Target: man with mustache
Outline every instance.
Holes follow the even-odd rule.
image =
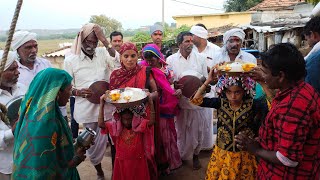
[[[113,31],[110,35],[110,43],[113,49],[114,48],[116,50],[116,54],[114,64],[114,68],[120,68],[121,66],[120,60],[120,56],[119,52],[120,48],[123,43],[123,34],[121,32],[117,31]]]
[[[178,149],[179,149],[182,160],[193,160],[193,169],[197,170],[201,168],[201,166],[198,155],[199,155],[202,146],[203,140],[203,131],[207,116],[205,116],[206,112],[205,108],[195,106],[190,103],[188,98],[183,96],[180,99],[179,103],[180,111],[176,118],[177,140]],[[181,89],[190,87],[183,87],[183,85],[177,82],[184,76],[189,75],[194,75],[200,78],[208,78],[207,66],[205,57],[194,51],[193,50],[193,38],[191,33],[186,31],[180,33],[177,37],[177,44],[179,47],[179,51],[176,53],[168,57],[167,60],[168,68],[173,71],[174,87],[177,91],[175,92],[181,92]]]
[[[14,33],[12,43],[12,49],[17,53],[18,61],[18,69],[20,73],[19,77],[18,82],[23,84],[28,87],[31,82],[37,73],[44,69],[49,68],[47,67],[52,67],[51,63],[47,60],[39,57],[37,57],[38,48],[37,37],[36,33],[34,33],[26,31],[18,31]]]
[[[234,28],[225,32],[223,36],[223,41],[224,45],[221,49],[220,54],[219,52],[215,58],[217,61],[218,59],[220,63],[225,62],[232,62],[236,60],[240,60],[246,62],[250,62],[256,64],[257,64],[257,60],[256,59],[253,55],[242,50],[241,49],[245,36],[245,34],[243,30],[238,28]]]
[[[159,48],[161,52],[164,56],[166,58],[173,54],[170,48],[162,44],[163,36],[164,31],[162,26],[158,24],[156,24],[152,26],[151,25],[150,30],[151,38],[153,42],[153,44],[156,44]]]
[[[73,77],[72,84],[73,88],[72,91],[72,95],[75,96],[74,113],[74,118],[78,123],[82,123],[84,127],[93,129],[97,134],[95,138],[95,144],[87,150],[87,155],[97,171],[97,175],[99,180],[105,179],[101,164],[105,152],[108,139],[106,135],[102,135],[98,126],[99,104],[92,104],[87,98],[91,97],[93,93],[89,86],[96,81],[105,81],[109,82],[109,77],[112,70],[110,68],[114,63],[115,51],[110,45],[103,32],[100,26],[92,23],[89,23],[84,25],[78,34],[71,48],[71,54],[65,58],[64,65],[64,69]],[[105,114],[105,120],[110,120],[112,117],[112,107],[106,105]],[[104,47],[97,47],[100,40],[103,43]]]
[[[10,51],[2,75],[0,87],[0,103],[5,106],[10,100],[21,95],[24,95],[27,89],[24,85],[18,82],[19,73],[18,68],[18,63],[16,60],[16,54]],[[0,180],[10,180],[12,172],[13,158],[13,143],[14,139],[13,134],[15,128],[15,124],[10,128],[10,123],[3,113],[3,109],[1,107],[0,118],[0,157],[1,161],[0,166]],[[1,57],[0,61],[2,61],[3,51],[0,51],[0,57]]]

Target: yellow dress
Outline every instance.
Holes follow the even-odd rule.
[[[235,143],[234,136],[240,132],[245,131],[249,136],[253,136],[257,134],[258,128],[260,124],[254,117],[257,111],[255,109],[255,101],[251,99],[244,100],[241,106],[238,111],[233,111],[230,107],[228,100],[224,98],[211,98],[209,102],[206,98],[202,100],[198,98],[197,102],[193,99],[194,104],[200,104],[205,107],[212,107],[218,109],[218,119],[217,126],[218,124],[217,142],[215,146],[207,168],[206,176],[205,180],[254,180],[256,176],[257,164],[255,156],[245,151],[241,151],[237,148]]]

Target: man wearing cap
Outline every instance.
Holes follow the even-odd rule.
[[[98,179],[104,179],[104,173],[101,166],[101,162],[104,156],[108,139],[106,135],[102,135],[98,126],[99,104],[92,103],[86,98],[92,97],[93,91],[89,88],[91,84],[97,81],[105,81],[109,82],[109,78],[111,71],[109,63],[113,63],[115,55],[115,50],[112,48],[104,35],[100,25],[89,23],[84,25],[78,34],[71,48],[71,52],[72,54],[66,57],[64,63],[64,68],[73,78],[72,84],[73,86],[72,95],[75,96],[74,114],[74,118],[78,123],[82,123],[85,128],[90,128],[96,132],[97,134],[95,138],[95,144],[87,150],[87,155],[94,166],[97,172]],[[106,105],[105,114],[105,120],[109,120],[113,117],[111,113],[113,109],[108,105]],[[105,47],[97,47],[100,40]]]
[[[257,60],[256,59],[253,55],[242,50],[241,49],[245,36],[245,34],[243,30],[238,28],[234,28],[224,33],[223,37],[223,41],[224,45],[221,49],[217,56],[215,58],[220,62],[218,63],[227,62],[232,62],[236,60],[240,60],[246,62],[257,64]]]
[[[194,43],[193,50],[198,53],[199,53],[205,57],[206,57],[206,61],[208,69],[208,71],[214,66],[219,63],[219,60],[214,58],[219,53],[220,47],[217,47],[219,46],[213,44],[207,40],[208,36],[208,32],[206,28],[203,24],[197,24],[193,26],[192,26],[189,32],[193,34],[193,45]],[[202,149],[205,150],[209,150],[213,148],[214,141],[213,136],[213,109],[211,108],[206,108],[205,111],[206,109],[207,116],[203,133],[204,133],[204,140],[202,145]],[[215,93],[212,85],[211,89],[213,89],[207,95],[206,93],[206,97],[211,97],[209,98],[215,97]]]
[[[38,57],[37,58],[38,46],[36,35],[37,34],[26,31],[19,31],[14,33],[12,43],[12,49],[17,53],[18,61],[18,69],[20,73],[19,77],[18,82],[23,84],[28,87],[31,82],[37,73],[44,69],[45,69],[52,66],[50,62],[48,60]]]
[[[163,32],[163,27],[161,25],[157,24],[156,24],[152,26],[151,25],[150,30],[151,38],[154,44],[156,44],[159,48],[161,52],[164,56],[166,58],[170,56],[171,54],[172,56],[172,52],[170,48],[165,46],[166,45],[162,45],[163,34],[164,30]]]
[[[207,113],[205,108],[200,107],[192,105],[189,101],[189,98],[183,96],[180,98],[179,103],[180,111],[176,117],[177,143],[180,154],[182,160],[193,160],[193,168],[196,170],[201,168],[201,166],[198,155],[199,155],[202,146],[203,140],[203,132],[204,124],[207,118]],[[177,37],[177,43],[179,47],[179,51],[176,53],[168,57],[167,60],[168,68],[173,71],[174,83],[174,87],[178,92],[182,90],[188,91],[188,87],[183,87],[183,85],[179,84],[179,80],[185,76],[191,75],[196,77],[200,79],[208,77],[207,66],[205,61],[205,57],[196,52],[191,49],[193,49],[192,34],[186,31],[180,33]]]
[[[18,83],[19,72],[18,69],[18,64],[16,60],[16,56],[14,52],[9,52],[8,56],[2,76],[2,80],[0,86],[0,103],[5,106],[10,100],[21,95],[24,95],[27,89],[23,84]],[[3,109],[1,107],[0,118],[0,161],[1,159],[0,168],[0,180],[10,180],[12,172],[13,158],[13,133],[15,125],[11,128],[9,122],[2,113]],[[3,51],[0,51],[0,57],[2,61]]]

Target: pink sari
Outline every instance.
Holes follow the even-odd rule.
[[[167,169],[172,170],[177,168],[181,166],[182,162],[177,145],[177,134],[175,128],[174,121],[174,117],[178,112],[178,106],[179,101],[174,95],[175,92],[170,85],[168,79],[170,79],[170,74],[166,68],[166,64],[163,56],[158,48],[155,44],[149,44],[144,47],[142,51],[144,52],[145,49],[156,54],[159,58],[160,62],[163,66],[163,69],[156,68],[152,68],[152,74],[156,82],[157,86],[159,90],[159,102],[160,116],[158,124],[155,128],[156,136],[156,160],[161,171]],[[149,66],[145,59],[140,64],[144,66]]]

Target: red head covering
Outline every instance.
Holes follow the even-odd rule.
[[[121,47],[119,52],[121,56],[125,51],[129,50],[133,50],[138,53],[138,51],[135,45],[136,44],[134,44],[130,42],[125,42],[127,43],[124,43]]]
[[[141,66],[137,64],[135,68],[128,70],[127,70],[122,62],[121,63],[121,68],[113,71],[110,77],[110,90],[118,88],[124,83],[128,81],[132,78],[141,70]],[[138,55],[138,51],[136,47],[133,43],[127,42],[121,46],[119,53],[122,55],[125,51],[130,50],[134,50]]]

